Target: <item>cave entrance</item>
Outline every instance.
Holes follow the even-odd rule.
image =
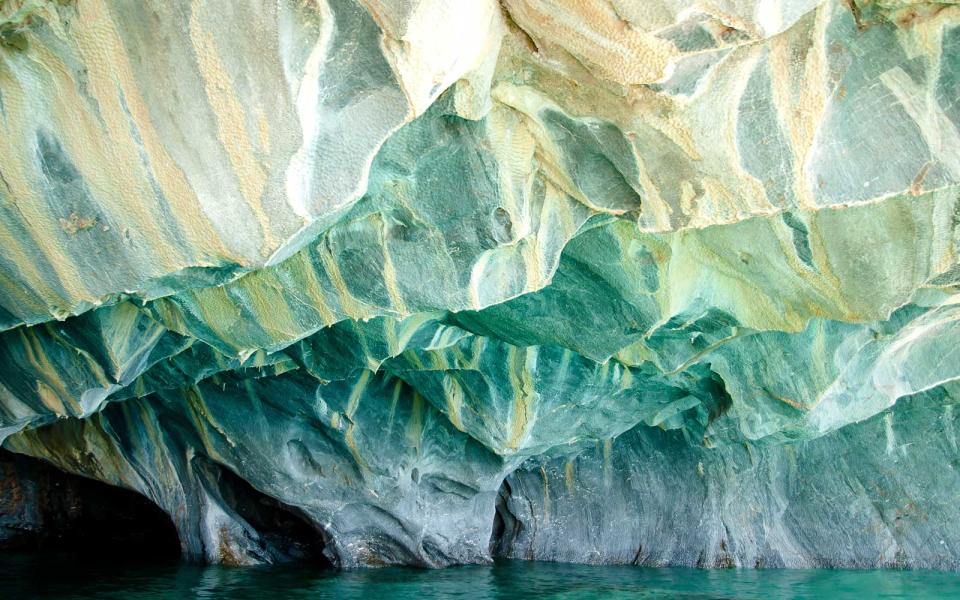
[[[181,548],[176,528],[168,515],[152,502],[137,492],[67,473],[41,460],[0,449],[0,550],[37,551],[45,553],[69,553],[78,559],[124,561],[169,559],[178,560]]]
[[[320,569],[333,569],[334,565],[324,553],[325,545],[325,536],[301,510],[280,501],[254,488],[251,484],[228,468],[212,462],[216,474],[219,491],[224,501],[257,532],[265,553],[269,555],[275,564],[286,564],[307,565]]]

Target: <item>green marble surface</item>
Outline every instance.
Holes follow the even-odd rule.
[[[561,0],[335,0],[225,3],[0,0],[0,442],[5,448],[144,495],[171,516],[186,557],[217,563],[256,564],[287,560],[283,539],[242,517],[234,477],[300,513],[317,531],[329,560],[339,567],[484,563],[496,556],[602,563],[708,566],[823,566],[959,568],[954,382],[960,378],[960,265],[960,7],[951,2],[723,1],[692,8],[673,0],[640,3]]]

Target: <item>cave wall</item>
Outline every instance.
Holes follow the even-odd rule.
[[[554,0],[284,0],[280,2],[11,0],[0,5],[0,440],[6,450],[145,498],[169,517],[186,559],[244,565],[309,560],[322,567],[483,563],[495,557],[712,566],[858,566],[956,568],[954,386],[959,377],[958,208],[960,189],[960,7],[953,2],[821,0],[705,3]],[[67,475],[4,457],[4,531],[47,531],[44,489]],[[78,497],[69,485],[54,503]]]

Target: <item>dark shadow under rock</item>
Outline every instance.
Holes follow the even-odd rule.
[[[509,482],[504,480],[501,485],[496,499],[495,512],[490,541],[490,555],[495,558],[507,556],[512,547],[517,534],[522,524],[510,511],[508,501],[512,492]]]
[[[131,560],[143,558],[175,560],[180,554],[180,544],[176,529],[168,515],[150,501],[136,492],[66,473],[41,460],[0,450],[0,550],[37,550],[47,552],[77,552],[79,557],[94,560],[107,556],[112,560]]]
[[[215,478],[217,491],[226,506],[255,532],[257,560],[274,564],[281,563],[293,563],[308,564],[323,568],[332,568],[333,564],[324,552],[325,546],[324,534],[299,510],[255,489],[251,484],[226,467],[207,461],[205,467],[211,477]],[[229,557],[224,556],[224,562],[230,563]]]

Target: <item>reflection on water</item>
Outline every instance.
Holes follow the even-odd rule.
[[[623,566],[614,567],[507,561],[490,566],[469,566],[434,571],[396,568],[341,572],[285,567],[253,568],[203,567],[176,563],[158,564],[119,564],[112,560],[99,561],[90,556],[0,554],[0,598],[112,598],[128,600],[206,598],[321,598],[356,599],[385,598],[427,600],[433,598],[499,599],[520,598],[585,599],[590,598],[726,598],[761,599],[782,598],[839,599],[890,598],[960,598],[960,574],[915,571],[733,570],[654,569]]]

